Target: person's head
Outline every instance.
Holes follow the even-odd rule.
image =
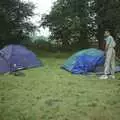
[[[105,30],[104,35],[106,37],[110,36],[111,34],[110,30]]]

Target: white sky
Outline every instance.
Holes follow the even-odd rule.
[[[33,2],[34,3],[36,7],[34,11],[35,15],[36,14],[34,17],[33,16],[31,20],[34,24],[39,25],[37,24],[39,20],[40,21],[42,14],[47,13],[49,13],[53,4],[53,2],[57,1],[55,0],[24,0],[22,1],[29,2]],[[46,29],[40,28],[40,34],[38,32],[37,35],[39,35],[49,36],[50,33],[47,27]]]

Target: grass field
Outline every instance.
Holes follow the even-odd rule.
[[[73,75],[65,71],[60,69],[60,66],[64,61],[70,54],[60,54],[46,53],[48,54],[38,52],[39,56],[44,63],[44,67],[37,68],[24,71],[25,75],[24,77],[22,76],[16,77],[12,75],[0,75],[0,120],[120,120],[120,80],[118,80],[120,76],[119,74],[116,75],[118,79],[114,80],[99,80],[95,75],[85,76],[77,75]]]

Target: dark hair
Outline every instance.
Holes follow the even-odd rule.
[[[111,30],[109,29],[105,29],[105,32],[109,32],[111,35]]]

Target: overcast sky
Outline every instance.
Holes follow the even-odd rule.
[[[28,2],[33,2],[34,3],[36,7],[34,11],[35,15],[36,14],[33,18],[32,16],[32,22],[37,25],[37,23],[40,19],[42,14],[47,13],[49,13],[53,4],[56,0],[22,0]],[[46,29],[45,30],[41,28],[40,31],[41,29],[41,35],[48,36],[49,35],[49,31],[50,30]]]

